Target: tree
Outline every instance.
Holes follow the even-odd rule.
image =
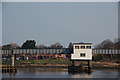
[[[93,57],[93,61],[99,61],[103,60],[103,56],[100,54],[95,55]]]
[[[35,46],[38,48],[46,48],[48,47],[42,44],[40,45]]]
[[[63,48],[63,46],[59,43],[58,42],[56,43],[51,45],[50,48]]]
[[[120,41],[119,41],[115,43],[114,44],[114,48],[116,49],[120,49]]]
[[[70,41],[68,48],[73,48],[73,45]]]
[[[73,45],[70,41],[68,48],[71,53],[73,53]]]
[[[96,46],[96,48],[105,49],[113,49],[114,48],[114,44],[111,40],[107,39],[103,41],[103,42]]]
[[[114,48],[116,49],[120,49],[120,38],[116,39],[114,39]]]
[[[12,44],[3,45],[2,48],[3,50],[8,49],[14,49],[21,48],[15,43],[10,43]]]
[[[24,43],[23,44],[21,48],[24,49],[32,49],[36,48],[35,45],[36,44],[35,40],[28,40]]]

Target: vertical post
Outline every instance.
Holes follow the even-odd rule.
[[[28,60],[29,59],[27,55],[26,59]]]
[[[14,54],[12,54],[12,55],[12,65],[14,68],[15,58]]]
[[[88,73],[92,72],[90,71],[91,69],[90,65],[90,61],[88,59]]]
[[[14,66],[15,60],[15,56],[12,48],[11,53],[12,53],[11,62],[11,66]]]
[[[36,60],[38,60],[38,56],[40,55],[36,54]]]
[[[72,60],[72,66],[76,65],[75,64],[74,60]]]
[[[90,66],[90,61],[88,59],[88,69]]]

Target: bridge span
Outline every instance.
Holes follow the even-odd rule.
[[[71,54],[73,52],[72,49],[66,48],[61,48],[51,49],[53,48],[49,49],[45,48],[47,49],[13,49],[13,53],[16,54],[22,54],[20,53],[27,54],[41,54],[39,53],[46,54]],[[120,54],[120,49],[92,49],[92,53],[93,55],[96,54]],[[0,53],[3,54],[11,54],[11,50],[0,50]]]

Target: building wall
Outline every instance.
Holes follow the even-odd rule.
[[[80,49],[75,49],[75,46],[80,46],[78,47],[83,46],[91,46],[91,45],[77,44],[78,45],[73,45],[73,54],[71,54],[71,60],[92,60],[92,49],[82,49],[78,48]],[[85,57],[81,57],[80,55],[81,53],[85,53]]]

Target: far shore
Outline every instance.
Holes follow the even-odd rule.
[[[69,65],[71,65],[71,61],[67,59],[51,59],[47,60],[16,60],[15,63],[15,67],[19,68],[30,67],[37,68],[35,67],[42,68],[68,68]],[[120,65],[119,61],[118,63],[116,62],[104,61],[100,61],[94,62],[96,61],[92,61],[91,60],[90,65],[92,68],[93,69],[119,69]],[[84,62],[76,61],[75,64],[77,66],[81,65],[86,66],[88,66],[86,64],[88,63]],[[7,64],[10,64],[10,61],[8,61],[4,60],[3,62],[2,60],[2,67],[6,66],[10,66]]]
[[[69,65],[63,64],[53,64],[55,65],[51,64],[40,65],[30,64],[32,65],[27,65],[23,64],[25,65],[16,65],[13,67],[20,68],[68,68]],[[100,63],[102,62],[93,62],[91,67],[93,68],[91,69],[119,69],[119,66],[117,64],[113,63],[111,63],[111,66],[109,61],[106,65],[105,62]],[[2,67],[5,66],[10,66],[8,65],[2,65]],[[103,64],[104,64],[104,65],[103,66]],[[110,65],[107,65],[108,64]]]

